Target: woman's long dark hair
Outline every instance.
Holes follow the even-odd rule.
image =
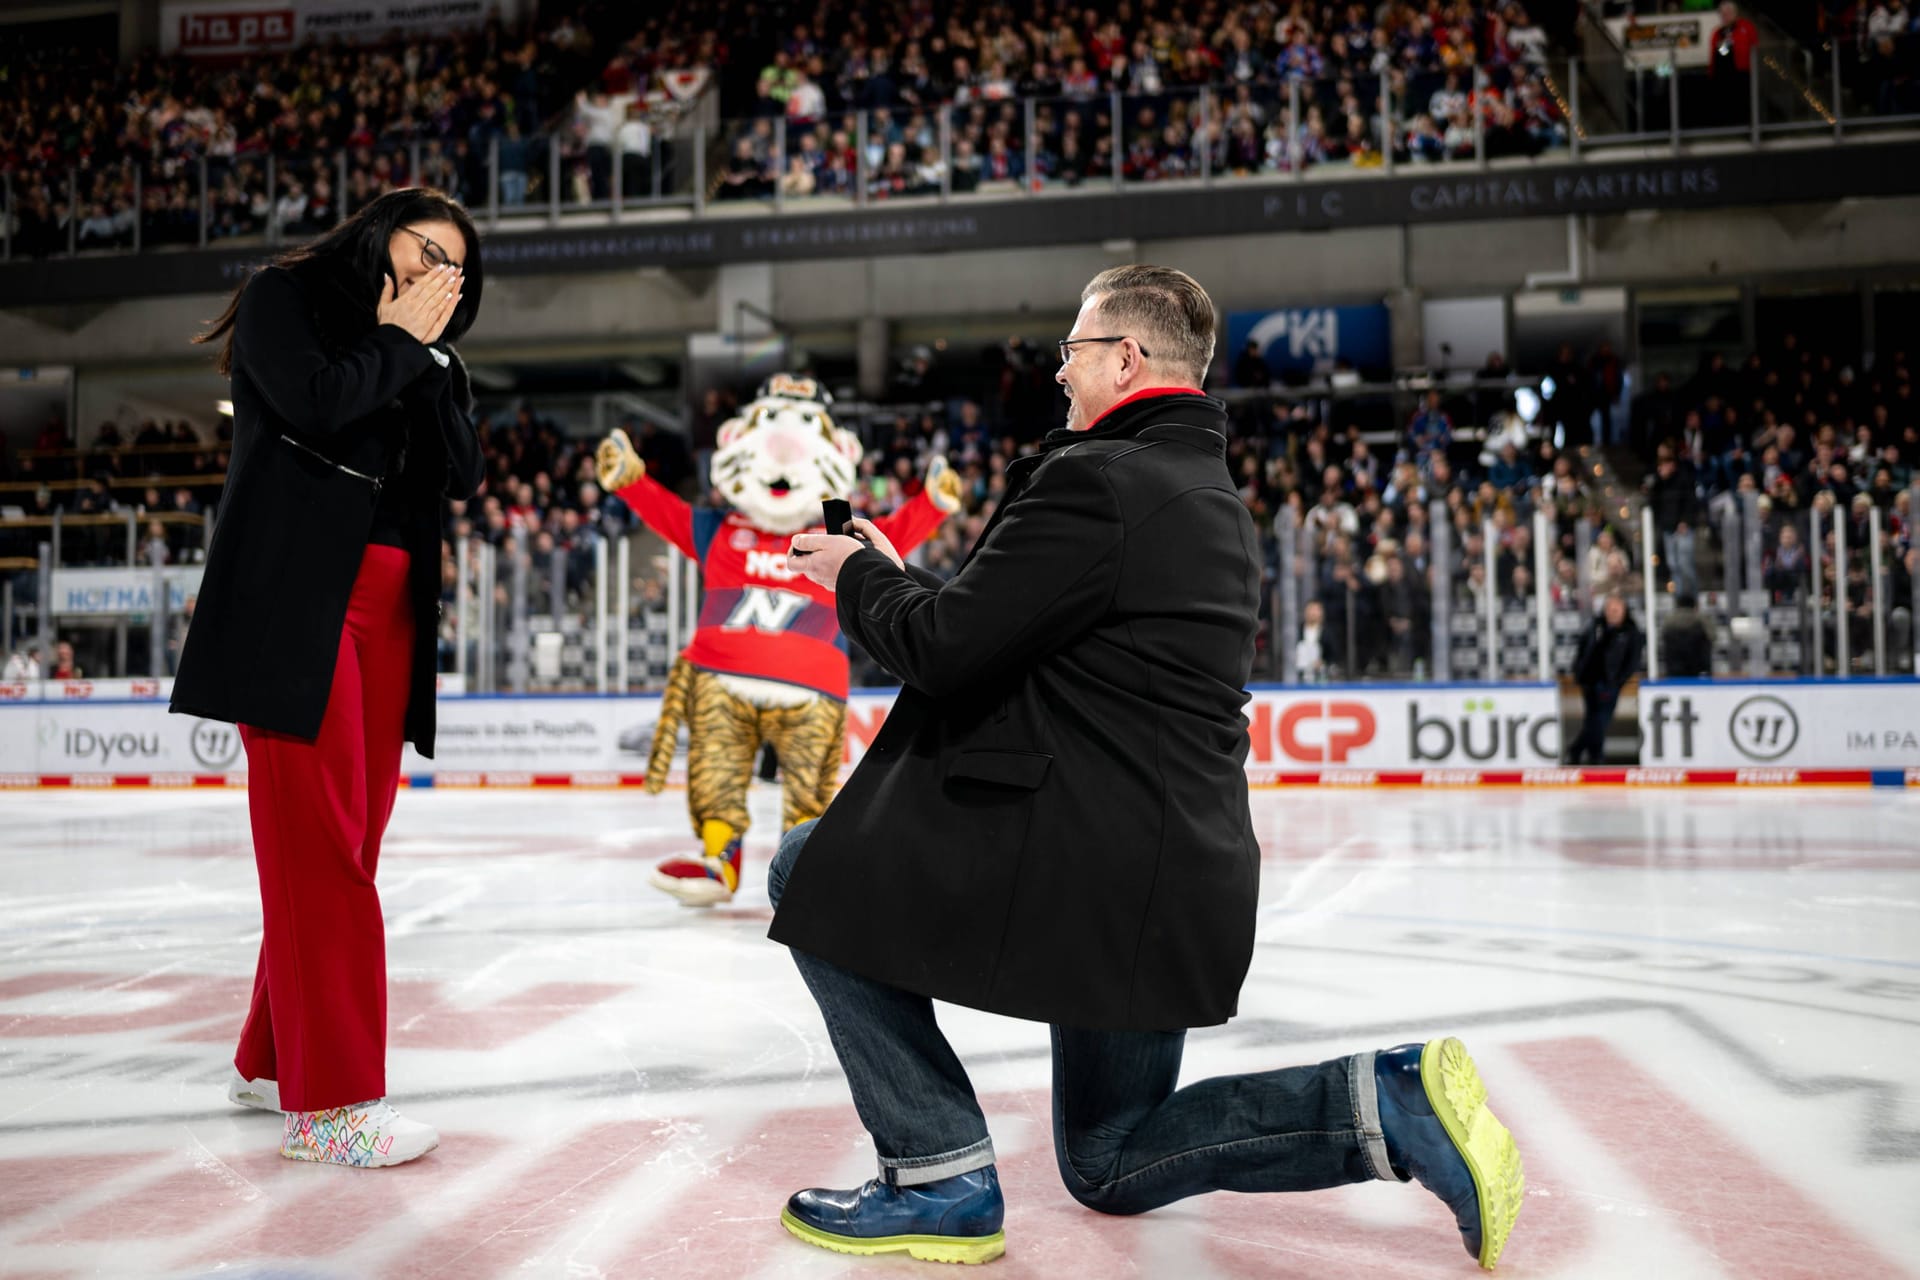
[[[267,267],[332,266],[366,310],[370,328],[387,275],[394,274],[387,247],[400,228],[431,221],[449,221],[459,228],[466,243],[461,300],[443,331],[441,341],[452,342],[464,334],[476,318],[485,281],[478,233],[464,207],[443,193],[432,188],[408,188],[381,195],[328,234],[277,256]],[[243,282],[212,326],[192,340],[198,344],[221,343],[216,369],[223,377],[232,375],[233,331],[239,303],[247,284]]]

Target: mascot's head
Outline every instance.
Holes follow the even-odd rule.
[[[713,484],[733,507],[769,533],[794,533],[821,522],[820,504],[824,499],[849,497],[863,449],[854,434],[835,425],[828,411],[830,396],[812,380],[780,374],[763,384],[758,397],[719,429],[711,467]]]

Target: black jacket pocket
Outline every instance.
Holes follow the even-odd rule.
[[[1022,790],[1034,790],[1041,785],[1054,758],[1049,754],[1029,751],[976,749],[961,751],[948,767],[946,777],[950,780],[963,780]]]

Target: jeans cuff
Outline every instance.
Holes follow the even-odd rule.
[[[1349,1062],[1349,1076],[1355,1129],[1368,1164],[1376,1179],[1400,1182],[1407,1181],[1393,1171],[1385,1143],[1379,1107],[1374,1050],[1355,1054]]]
[[[960,1175],[993,1165],[996,1159],[989,1136],[960,1150],[930,1156],[895,1158],[878,1156],[881,1180],[892,1186],[919,1185]]]

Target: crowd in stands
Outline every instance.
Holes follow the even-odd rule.
[[[1811,96],[1831,106],[1830,76],[1837,70],[1843,87],[1843,109],[1846,116],[1920,114],[1920,13],[1913,0],[1742,0],[1732,7],[1693,0],[1600,0],[1599,13],[1607,19],[1635,14],[1670,13],[1710,8],[1719,11],[1708,41],[1715,47],[1713,77],[1730,68],[1741,78],[1753,67],[1754,45],[1783,37],[1816,55],[1806,71]],[[1731,108],[1717,123],[1736,123],[1745,121],[1744,99],[1734,93]],[[1723,68],[1718,50],[1724,43],[1731,67]],[[1839,53],[1830,70],[1828,60],[1830,47]]]
[[[1898,346],[1866,367],[1858,355],[1820,350],[1789,330],[1776,343],[1737,362],[1712,354],[1683,386],[1661,375],[1633,407],[1631,447],[1654,460],[1646,495],[1680,591],[1698,587],[1695,559],[1699,546],[1751,518],[1760,523],[1763,582],[1756,584],[1776,604],[1805,603],[1813,585],[1812,556],[1820,559],[1820,606],[1831,619],[1836,595],[1845,600],[1850,651],[1857,662],[1871,657],[1873,513],[1878,510],[1892,649],[1901,669],[1910,653],[1914,577],[1920,572],[1912,489],[1920,461],[1920,411],[1909,353]],[[1717,546],[1722,555],[1741,556],[1745,548]],[[1814,512],[1822,525],[1817,547],[1812,540]],[[1837,648],[1829,623],[1827,654]],[[1836,558],[1843,539],[1847,559]]]
[[[1851,653],[1871,655],[1871,512],[1878,510],[1895,669],[1911,651],[1912,579],[1920,568],[1910,495],[1920,461],[1920,419],[1908,353],[1892,349],[1867,368],[1859,357],[1817,350],[1790,333],[1741,360],[1712,354],[1684,381],[1662,375],[1620,411],[1623,371],[1608,344],[1583,353],[1565,347],[1537,370],[1549,390],[1530,424],[1507,401],[1433,390],[1388,431],[1368,430],[1345,402],[1279,392],[1236,396],[1227,462],[1266,541],[1270,583],[1282,575],[1280,528],[1291,525],[1304,619],[1298,672],[1308,678],[1430,672],[1434,591],[1444,590],[1454,611],[1531,610],[1543,590],[1556,610],[1592,612],[1608,592],[1624,592],[1637,612],[1644,573],[1680,602],[1720,590],[1720,574],[1702,575],[1702,559],[1745,553],[1720,545],[1723,530],[1760,522],[1763,582],[1746,584],[1777,605],[1808,604],[1814,554],[1821,556],[1822,605],[1844,598]],[[884,514],[918,492],[934,457],[946,457],[961,476],[965,509],[922,546],[920,562],[942,576],[955,572],[1004,493],[1006,467],[1064,418],[1049,348],[1018,338],[979,354],[916,348],[900,362],[882,404],[841,415],[867,446],[852,503],[863,514]],[[634,515],[594,482],[593,439],[570,432],[531,403],[517,402],[482,415],[488,482],[481,496],[448,512],[444,585],[453,599],[455,547],[463,538],[514,549],[525,532],[537,607],[547,607],[557,557],[568,609],[591,600],[596,547],[635,530]],[[105,423],[77,458],[11,458],[5,479],[39,483],[20,503],[27,511],[196,513],[216,504],[225,443],[181,423],[148,423],[126,434]],[[737,410],[738,396],[716,387],[694,408],[689,435],[626,422],[652,477],[699,503],[722,503],[701,485],[718,426]],[[197,529],[147,525],[142,558],[193,559],[201,542]],[[1637,511],[1622,516],[1621,500],[1643,470],[1639,497],[1653,512],[1658,544],[1642,546]],[[635,573],[641,609],[662,593],[661,575],[644,566]],[[1547,575],[1537,581],[1534,512],[1547,514]],[[34,442],[42,450],[73,446],[57,420]],[[124,559],[123,532],[101,547],[101,563]],[[139,484],[161,475],[200,475],[200,483]],[[1836,562],[1834,525],[1845,523],[1846,560]],[[1510,372],[1496,356],[1479,372],[1491,381]],[[1241,355],[1233,380],[1258,385]],[[1433,567],[1442,554],[1450,577],[1439,581]],[[1823,517],[1817,546],[1808,513]]]
[[[1920,12],[1907,0],[1876,0],[1872,3],[1856,3],[1841,14],[1833,29],[1843,44],[1842,73],[1856,99],[1867,109],[1879,115],[1920,114]]]
[[[1860,357],[1813,351],[1791,335],[1740,362],[1709,356],[1690,380],[1660,377],[1627,407],[1623,363],[1607,342],[1583,353],[1566,346],[1535,370],[1546,393],[1530,425],[1506,402],[1489,409],[1483,394],[1431,392],[1394,432],[1365,431],[1336,401],[1254,396],[1235,407],[1228,460],[1250,512],[1268,536],[1270,581],[1280,574],[1276,522],[1293,523],[1307,627],[1300,655],[1305,674],[1413,673],[1431,667],[1433,591],[1448,589],[1455,611],[1532,610],[1542,590],[1554,609],[1592,613],[1610,591],[1624,593],[1637,613],[1646,573],[1689,621],[1694,600],[1722,585],[1702,578],[1702,557],[1743,553],[1718,546],[1727,511],[1749,491],[1761,526],[1764,584],[1747,584],[1780,604],[1804,603],[1811,586],[1809,509],[1822,509],[1823,604],[1831,618],[1835,587],[1844,595],[1855,665],[1871,658],[1870,509],[1879,508],[1891,661],[1904,670],[1911,652],[1912,582],[1920,561],[1913,534],[1912,486],[1920,460],[1920,421],[1907,354],[1891,350],[1866,370]],[[913,493],[932,455],[948,456],[962,474],[968,509],[928,543],[924,559],[936,573],[956,567],[998,500],[1006,464],[1060,417],[1046,359],[1029,344],[1014,342],[991,363],[986,394],[955,395],[935,378],[925,351],[911,357],[894,389],[913,409],[869,423],[859,502],[883,511]],[[1639,498],[1654,511],[1657,545],[1642,547],[1637,511],[1620,512],[1631,478],[1643,472]],[[1548,517],[1547,576],[1536,581],[1535,511]],[[1847,522],[1845,564],[1835,569],[1835,511]],[[1451,582],[1434,582],[1435,545],[1444,539]],[[1491,381],[1512,372],[1496,355],[1478,372]],[[1489,527],[1495,543],[1491,579],[1485,554]],[[1739,611],[1739,602],[1719,600],[1721,615]]]
[[[49,418],[29,447],[0,457],[0,509],[24,517],[136,515],[139,519],[138,563],[179,563],[200,558],[205,539],[199,518],[219,502],[228,460],[227,421],[209,440],[189,422],[148,420],[124,432],[115,422],[103,422],[84,446],[76,442],[58,414]],[[70,524],[63,537],[61,563],[67,566],[126,564],[126,540],[122,529],[91,520]],[[31,559],[49,532],[38,524],[0,525],[0,558]]]
[[[663,71],[703,69],[715,75],[730,132],[708,175],[717,199],[853,194],[863,168],[868,198],[1037,184],[1275,173],[1323,165],[1447,160],[1486,154],[1533,154],[1567,140],[1564,92],[1547,74],[1550,47],[1568,47],[1579,7],[1565,0],[1255,0],[1238,3],[1048,3],[1024,13],[984,0],[856,8],[771,4],[632,6],[591,0],[542,8],[535,30],[486,29],[383,44],[255,55],[243,64],[147,54],[120,66],[109,51],[8,46],[0,73],[0,170],[11,174],[13,248],[29,256],[132,245],[178,244],[278,231],[307,235],[391,187],[427,183],[481,205],[488,199],[488,154],[498,144],[501,204],[606,202],[616,181],[628,197],[672,191],[687,178],[662,130],[657,79]],[[1863,108],[1885,114],[1920,110],[1920,38],[1907,0],[1840,5],[1819,28],[1850,39],[1849,90]],[[950,152],[941,147],[940,110],[952,107]],[[560,192],[549,192],[551,148],[560,152]],[[1037,99],[1031,148],[1021,99]],[[199,164],[206,160],[208,194],[203,228]],[[784,153],[771,122],[788,122]],[[1302,89],[1297,117],[1288,90]]]
[[[1115,0],[1080,8],[1053,3],[1028,16],[988,3],[835,11],[786,6],[619,6],[603,2],[542,7],[535,31],[484,30],[360,46],[331,45],[232,61],[146,54],[120,65],[110,51],[8,46],[0,73],[0,170],[11,175],[14,250],[30,256],[133,244],[197,243],[276,229],[292,237],[315,231],[395,185],[434,184],[476,204],[488,198],[487,156],[497,140],[503,205],[547,199],[549,146],[560,147],[563,203],[605,200],[617,175],[629,192],[651,193],[657,134],[648,91],[661,71],[707,68],[726,89],[722,112],[750,119],[711,178],[720,197],[851,190],[858,113],[868,113],[867,170],[874,195],[937,189],[942,167],[934,107],[955,107],[951,184],[957,190],[1031,178],[1071,184],[1120,172],[1140,181],[1200,173],[1260,173],[1308,164],[1380,162],[1380,84],[1391,89],[1392,147],[1407,160],[1471,156],[1476,108],[1491,152],[1537,150],[1564,137],[1564,120],[1542,73],[1548,36],[1517,0],[1187,4],[1141,10]],[[1030,157],[1018,97],[1044,97]],[[778,170],[771,120],[790,122],[786,168]],[[1109,93],[1124,94],[1117,156]],[[1204,121],[1193,91],[1205,84],[1218,98]],[[1299,119],[1288,108],[1287,84],[1305,86]],[[206,161],[207,205],[202,227],[200,162]]]
[[[864,170],[867,198],[1051,184],[1287,172],[1307,165],[1405,163],[1538,152],[1567,141],[1565,89],[1548,75],[1550,49],[1569,48],[1580,8],[1569,0],[1284,0],[1046,3],[1026,12],[987,0],[852,7],[746,3],[646,6],[579,0],[541,7],[537,25],[519,32],[500,26],[365,46],[333,45],[230,61],[144,55],[119,65],[110,51],[6,46],[0,74],[0,170],[11,174],[13,249],[30,256],[131,246],[215,240],[264,232],[307,235],[394,186],[434,184],[476,205],[489,199],[488,155],[498,146],[500,203],[507,209],[556,197],[569,206],[680,190],[692,170],[665,137],[661,73],[704,69],[720,87],[719,112],[731,121],[707,174],[716,199],[853,194]],[[1829,25],[1854,37],[1853,96],[1879,112],[1920,110],[1914,18],[1905,0],[1843,6]],[[950,149],[942,149],[940,115],[951,107]],[[1030,147],[1022,99],[1037,99]],[[207,208],[202,219],[200,161],[206,161]],[[557,147],[560,191],[547,190]],[[787,121],[784,152],[772,123]]]
[[[434,185],[470,202],[485,204],[490,146],[499,139],[503,193],[510,202],[538,195],[546,180],[545,150],[549,123],[565,121],[577,89],[590,83],[644,91],[652,74],[701,53],[674,40],[653,40],[665,18],[604,0],[541,5],[537,27],[515,32],[492,20],[483,29],[367,45],[332,44],[250,56],[245,62],[148,53],[121,64],[110,50],[8,44],[0,71],[0,169],[11,177],[14,250],[32,257],[64,252],[71,234],[80,248],[129,247],[138,221],[143,244],[196,243],[201,236],[200,163],[206,162],[208,240],[258,234],[272,223],[291,237],[319,230],[387,190],[409,185]],[[584,150],[570,134],[561,134],[563,148]],[[266,176],[269,154],[277,167],[271,190]]]
[[[944,26],[925,14],[897,24],[886,39],[798,23],[761,69],[716,191],[722,198],[850,193],[858,182],[861,117],[867,121],[865,167],[871,197],[975,189],[994,183],[1077,183],[1120,175],[1129,180],[1276,172],[1329,163],[1380,164],[1383,156],[1382,85],[1390,93],[1391,144],[1398,158],[1413,161],[1472,157],[1478,109],[1489,154],[1532,153],[1565,140],[1564,112],[1545,76],[1549,34],[1514,0],[1370,4],[1299,0],[1293,4],[1181,5],[1135,13],[1129,7],[1047,8],[1021,22],[1000,6],[959,6]],[[952,105],[951,172],[942,155],[938,109]],[[1031,153],[1020,99],[1037,99]],[[787,120],[784,167],[771,120]],[[1289,85],[1302,89],[1298,119],[1291,110]],[[1204,86],[1215,96],[1203,116],[1197,91]],[[1113,120],[1113,94],[1121,95],[1120,121]]]

